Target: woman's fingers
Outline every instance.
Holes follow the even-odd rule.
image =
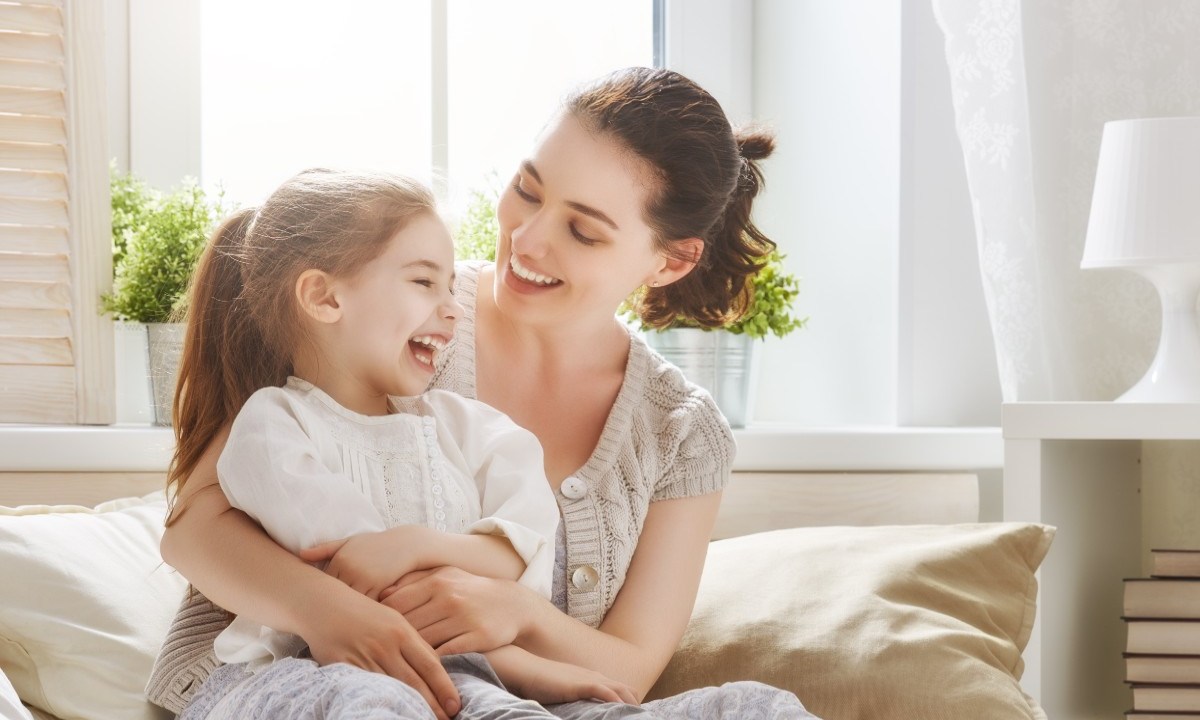
[[[622,684],[618,684],[616,689],[621,698],[621,701],[627,704],[634,705],[640,705],[639,700],[633,690],[629,686]]]
[[[599,701],[619,703],[623,702],[620,695],[613,689],[602,683],[596,683],[586,690],[586,694]]]
[[[428,583],[418,583],[414,582],[406,585],[393,585],[396,589],[389,593],[381,593],[379,601],[407,617],[418,608],[427,604],[433,598],[434,592]],[[402,583],[415,573],[411,573],[401,580]]]
[[[456,715],[461,707],[461,701],[458,693],[436,654],[427,646],[417,648],[411,645],[403,649],[407,668],[419,675],[414,682],[400,678],[421,692],[438,716],[447,720]]]
[[[454,634],[452,629],[447,628],[445,633],[450,636],[438,642],[429,641],[441,657],[445,657],[450,655],[471,652],[486,652],[495,648],[484,646],[488,644],[478,633],[472,632]],[[422,637],[426,637],[427,641],[426,632],[422,630]]]

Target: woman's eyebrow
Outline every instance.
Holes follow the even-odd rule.
[[[579,212],[594,218],[608,225],[614,230],[619,230],[619,227],[611,218],[601,211],[585,204],[573,201],[567,201],[566,204],[573,209]],[[521,165],[523,170],[533,177],[536,182],[543,184],[542,179],[531,161],[525,160]]]

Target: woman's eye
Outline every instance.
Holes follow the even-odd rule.
[[[579,242],[587,246],[595,245],[598,241],[582,234],[578,231],[574,224],[570,224],[570,231],[573,237]]]
[[[418,284],[428,288],[432,288],[435,283],[429,279],[422,278],[414,281]]]
[[[519,197],[524,200],[531,203],[538,202],[537,198],[529,193],[527,193],[521,186],[519,178],[513,183],[512,188]]]

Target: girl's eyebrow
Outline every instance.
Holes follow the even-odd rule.
[[[607,224],[614,230],[619,230],[618,226],[611,218],[601,211],[585,204],[573,201],[567,201],[566,204],[573,209],[583,214],[587,215]],[[543,184],[541,177],[530,160],[524,160],[521,165],[522,169],[534,178],[537,183]]]
[[[441,265],[431,260],[425,259],[420,259],[405,264],[402,269],[408,269],[414,267],[425,267],[436,273],[440,273],[442,269]]]

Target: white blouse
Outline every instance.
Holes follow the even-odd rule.
[[[504,535],[527,565],[519,581],[545,597],[550,596],[559,510],[544,473],[542,449],[536,437],[490,406],[444,390],[431,390],[416,398],[392,398],[393,414],[369,417],[346,409],[309,382],[291,377],[284,388],[270,387],[255,392],[238,414],[217,466],[220,484],[231,504],[257,520],[274,540],[292,552],[332,540],[407,524],[421,524],[448,532]],[[218,659],[225,663],[246,662],[258,667],[273,659],[295,655],[305,646],[300,639],[238,616],[214,643]]]

